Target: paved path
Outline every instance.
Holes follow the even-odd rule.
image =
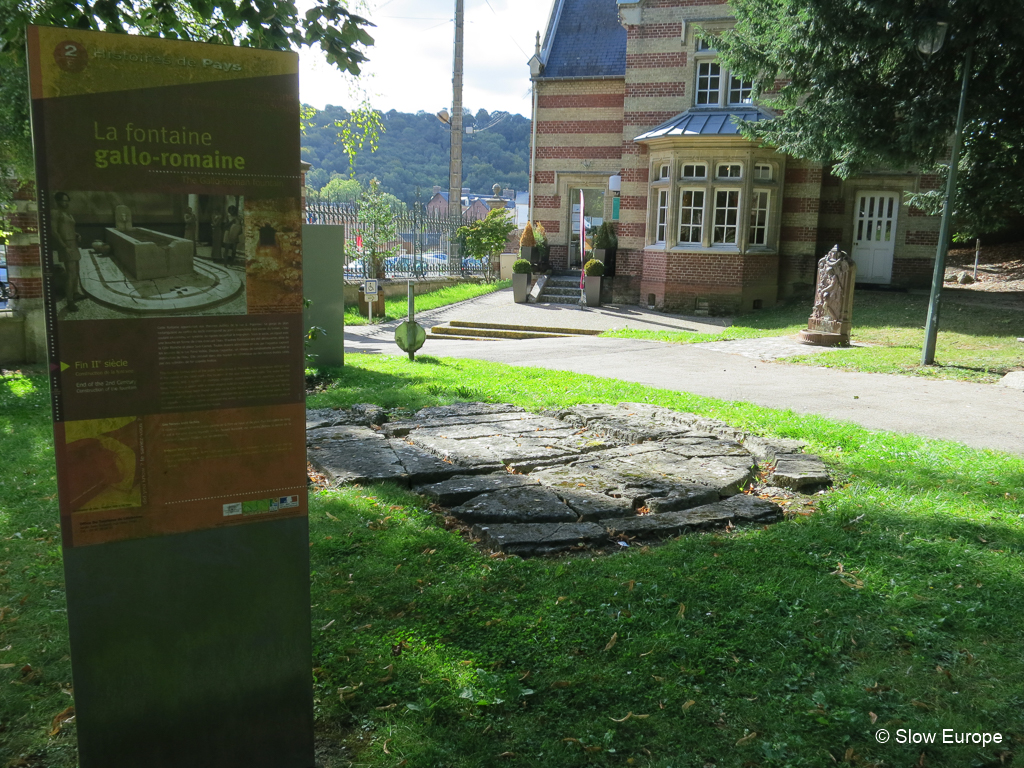
[[[974,447],[1001,450],[1024,455],[1024,392],[1006,387],[904,376],[850,372],[769,362],[792,343],[787,338],[762,340],[759,355],[758,340],[679,345],[631,339],[581,337],[569,339],[498,341],[429,340],[421,353],[436,356],[463,357],[615,378],[656,387],[738,401],[853,422],[865,427],[958,441]],[[394,324],[384,327],[352,327],[345,335],[346,352],[400,354],[393,340]],[[646,320],[644,310],[626,309],[641,316],[633,322],[659,322],[681,326],[705,324],[710,318],[675,318],[658,313]],[[604,322],[622,321],[621,309],[596,311],[566,310],[560,317],[567,320],[573,312],[579,315],[606,315]],[[435,310],[448,313],[447,319],[479,320],[468,304]],[[441,322],[425,313],[418,318],[422,324]],[[494,295],[512,304],[509,296],[501,292]],[[818,350],[792,346],[798,352]]]

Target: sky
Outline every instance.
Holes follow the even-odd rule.
[[[383,111],[434,112],[451,107],[455,0],[366,0],[370,11],[352,9],[377,25],[367,30],[376,42],[365,52],[371,60],[363,65],[359,86],[366,90],[374,107]],[[475,112],[500,110],[530,116],[531,106],[528,59],[533,55],[536,31],[544,32],[552,0],[465,0],[463,106]],[[328,103],[350,108],[357,104],[350,83],[333,66],[327,65],[319,48],[305,48],[300,54],[300,100],[321,109]],[[302,13],[311,4],[299,2]]]

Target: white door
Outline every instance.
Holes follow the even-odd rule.
[[[857,266],[856,282],[887,284],[891,281],[896,232],[896,223],[899,206],[898,192],[867,192],[859,195],[855,212],[853,250],[851,255]]]

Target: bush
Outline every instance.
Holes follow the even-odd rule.
[[[530,261],[525,259],[517,259],[512,266],[512,272],[515,274],[528,274],[532,272],[532,265]]]
[[[520,238],[519,243],[521,247],[533,247],[537,244],[531,223],[528,221]]]
[[[613,249],[617,248],[617,238],[613,224],[609,221],[605,221],[600,225],[595,233],[593,240],[593,247],[597,249]]]
[[[595,259],[590,259],[584,266],[584,271],[587,276],[603,276],[605,268],[604,263]]]

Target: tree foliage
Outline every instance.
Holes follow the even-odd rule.
[[[487,265],[492,273],[496,271],[498,260],[510,235],[516,228],[515,221],[507,209],[499,208],[490,211],[486,217],[459,228],[457,233],[463,253],[481,260]]]
[[[323,110],[317,110],[309,120],[302,139],[302,157],[324,173],[307,173],[307,183],[313,188],[315,180],[325,184],[335,174],[357,178],[364,187],[371,178],[377,178],[384,189],[410,204],[415,203],[417,186],[423,203],[430,199],[432,186],[437,185],[447,192],[449,181],[450,131],[430,113],[378,112],[383,128],[379,137],[379,146],[373,154],[360,154],[358,165],[353,166],[345,150],[338,144],[336,123],[348,119],[350,112],[338,106],[328,106]],[[466,136],[463,142],[463,185],[475,191],[489,193],[494,183],[520,190],[527,189],[530,130],[530,120],[519,115],[511,115],[486,129]],[[474,115],[468,111],[464,117],[466,125],[476,127],[488,125],[493,118],[484,109]]]
[[[92,3],[82,0],[0,0],[0,175],[11,174],[23,179],[32,177],[31,142],[28,118],[28,91],[25,74],[25,42],[27,25],[35,24],[236,45],[286,51],[303,46],[318,46],[330,63],[353,75],[359,73],[360,64],[366,60],[364,48],[374,43],[366,28],[371,22],[349,10],[352,3],[345,0],[313,0],[309,10],[301,14],[293,2],[270,0],[158,0],[151,2],[104,0]],[[0,204],[5,203],[5,191],[0,190]],[[358,123],[350,130],[361,131]]]
[[[956,118],[964,60],[968,48],[973,48],[958,196],[954,204],[960,231],[967,232],[994,228],[1009,211],[1024,211],[1024,172],[1019,151],[1024,142],[1024,103],[1013,90],[1024,65],[1024,17],[1018,4],[971,0],[930,4],[914,0],[732,0],[737,23],[716,42],[721,58],[732,71],[753,80],[762,102],[784,111],[777,119],[744,126],[746,134],[796,156],[834,164],[833,172],[843,178],[873,168],[942,170]],[[950,25],[944,47],[926,63],[916,49],[918,37],[939,17]],[[915,197],[911,202],[934,211],[941,203],[942,192]]]
[[[376,276],[383,276],[385,259],[399,254],[397,221],[395,217],[394,198],[382,190],[376,179],[371,179],[360,199],[359,216],[361,224],[362,248],[361,253],[369,269],[369,274]]]

